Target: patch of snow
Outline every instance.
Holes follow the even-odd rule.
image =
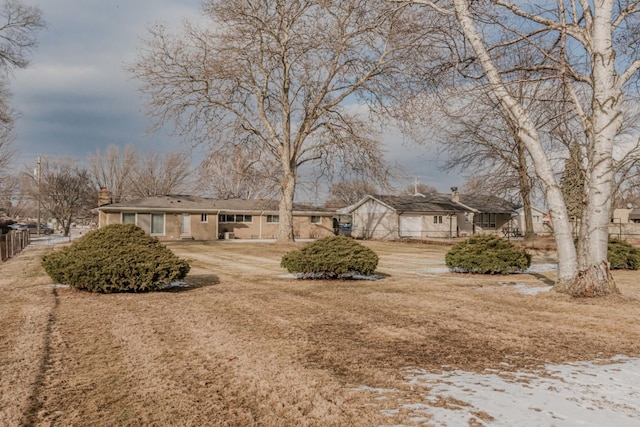
[[[429,268],[421,270],[420,269],[420,273],[435,274],[444,274],[452,272],[449,268],[445,267],[435,267],[433,268]]]
[[[433,416],[429,421],[434,426],[484,425],[489,426],[558,426],[606,426],[628,427],[640,425],[640,359],[617,356],[608,361],[599,360],[546,366],[544,370],[532,373],[518,372],[507,372],[503,375],[495,371],[479,374],[457,370],[436,374],[420,369],[406,369],[406,378],[413,390],[423,390],[422,401],[402,404],[399,408],[410,412],[410,417]],[[436,402],[444,400],[452,403],[443,407]],[[396,413],[388,410],[389,415]]]
[[[536,295],[543,292],[548,292],[554,287],[550,286],[529,286],[523,283],[519,283],[514,285],[507,285],[513,288],[517,292],[526,295]]]
[[[190,286],[188,283],[180,281],[176,281],[166,284],[159,289],[181,288],[189,288]]]
[[[514,272],[513,274],[529,274],[549,272],[557,270],[557,264],[553,263],[549,263],[547,264],[532,264],[527,270],[523,271]],[[420,270],[419,273],[424,274],[443,274],[453,272],[458,272],[445,267],[434,267]]]
[[[555,263],[550,263],[546,264],[533,264],[524,272],[527,273],[542,273],[546,272],[555,271],[557,270],[557,264]]]

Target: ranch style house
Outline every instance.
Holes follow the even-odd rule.
[[[110,197],[106,189],[102,189],[98,209],[98,226],[102,227],[113,223],[133,223],[160,240],[270,239],[275,238],[278,232],[279,214],[277,201],[236,199],[221,200],[187,195],[167,195],[150,197],[119,203],[110,203]],[[301,204],[294,204],[293,220],[295,237],[304,239],[326,237],[334,234],[334,217],[335,211]]]
[[[506,227],[513,227],[518,206],[498,197],[475,195],[461,195],[454,186],[451,194],[437,193],[400,196],[378,195],[367,195],[354,205],[341,209],[339,213],[352,215],[352,237],[370,239],[387,239],[391,240],[409,238],[415,239],[464,237],[482,233],[490,233],[501,234]]]

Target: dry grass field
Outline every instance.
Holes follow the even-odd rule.
[[[553,281],[553,272],[504,276],[461,275],[443,272],[446,246],[399,243],[364,242],[380,255],[377,281],[303,281],[290,278],[279,265],[281,255],[300,244],[282,245],[252,242],[171,243],[168,247],[191,262],[188,287],[153,293],[97,295],[52,285],[38,261],[51,248],[33,248],[0,266],[0,426],[289,426],[343,426],[418,425],[409,410],[396,410],[402,402],[412,402],[420,398],[403,377],[403,369],[413,367],[437,372],[456,368],[479,373],[488,368],[527,370],[551,363],[608,358],[618,354],[640,357],[640,274],[636,272],[613,272],[623,295],[582,301],[549,291],[531,295],[517,289],[542,287]],[[537,253],[533,263],[553,263],[553,254]],[[379,399],[378,388],[397,390],[393,398]],[[444,399],[434,405],[452,404]]]

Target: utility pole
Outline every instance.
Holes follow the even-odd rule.
[[[40,226],[41,218],[41,198],[40,194],[41,174],[41,158],[39,155],[37,158],[37,236],[40,237],[40,232],[41,224]]]

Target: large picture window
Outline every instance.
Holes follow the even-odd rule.
[[[151,214],[151,234],[155,234],[162,235],[164,234],[164,214]]]
[[[496,213],[478,213],[474,215],[474,224],[481,227],[485,229],[496,229]]]

